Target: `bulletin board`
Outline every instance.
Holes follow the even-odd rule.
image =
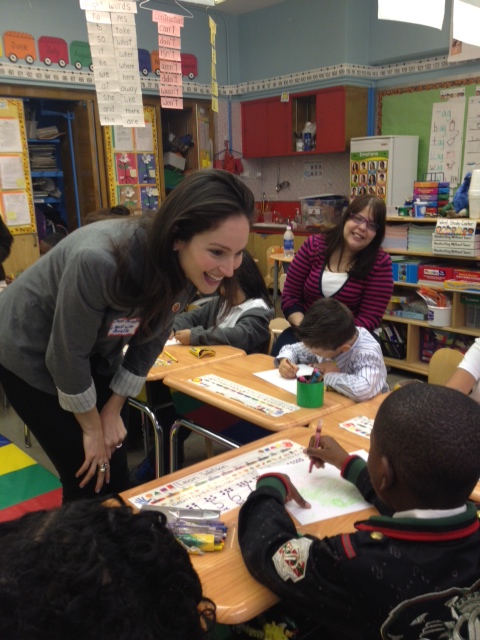
[[[419,135],[418,180],[422,178],[427,171],[433,104],[442,101],[440,91],[458,87],[465,87],[465,93],[466,101],[475,94],[476,88],[480,83],[480,77],[473,77],[432,84],[378,91],[377,108],[377,135]]]
[[[0,103],[0,214],[12,234],[36,233],[35,216],[30,173],[28,149],[22,100],[1,98]]]
[[[146,209],[157,209],[160,197],[160,185],[159,178],[157,128],[154,107],[144,106],[145,127],[135,127],[109,126],[103,127],[107,161],[109,202],[111,206],[119,204],[125,205],[135,213],[140,213]]]

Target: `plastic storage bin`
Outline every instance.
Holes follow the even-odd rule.
[[[348,200],[344,196],[331,194],[321,194],[300,198],[302,219],[304,225],[316,227],[329,226],[333,226],[339,223],[344,210],[348,204]]]
[[[461,294],[460,301],[461,299],[461,303],[465,305],[465,326],[472,328],[480,328],[480,296],[465,294]]]

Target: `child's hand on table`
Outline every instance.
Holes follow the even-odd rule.
[[[287,358],[281,358],[279,365],[279,371],[280,375],[284,378],[292,379],[296,377],[296,374],[298,370],[298,366],[294,364]]]
[[[185,330],[180,330],[175,332],[174,336],[177,341],[183,345],[190,345],[191,343],[191,333],[190,329],[183,329]]]
[[[340,373],[340,370],[337,365],[334,361],[323,361],[319,366],[317,366],[318,370],[324,375],[328,373]]]
[[[320,439],[320,447],[315,449],[315,435],[311,436],[308,448],[304,449],[304,453],[310,457],[316,468],[320,468],[324,467],[324,463],[328,463],[340,469],[341,469],[345,461],[350,455],[335,439],[329,436],[322,436]]]
[[[281,477],[287,489],[287,494],[285,498],[285,503],[291,500],[293,500],[301,507],[306,509],[311,508],[311,504],[306,501],[292,483],[288,475],[281,473],[275,473],[275,476]],[[268,473],[264,474],[268,476]]]

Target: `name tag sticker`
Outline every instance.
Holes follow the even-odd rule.
[[[110,327],[108,334],[109,337],[126,336],[133,336],[137,332],[140,322],[140,318],[118,318],[113,321]]]

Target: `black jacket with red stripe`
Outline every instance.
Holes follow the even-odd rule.
[[[239,519],[239,542],[245,563],[252,575],[287,602],[315,616],[322,628],[321,640],[373,640],[378,638],[393,639],[473,637],[468,635],[468,625],[480,625],[480,534],[476,505],[468,502],[466,512],[456,516],[432,519],[394,518],[389,515],[381,515],[356,523],[357,532],[320,539],[297,534],[295,526],[284,506],[286,487],[278,477],[265,475],[259,480],[256,489],[241,508]],[[356,456],[350,456],[342,472],[343,476],[354,483],[367,501],[374,503],[382,514],[387,511],[373,491],[365,462]]]

